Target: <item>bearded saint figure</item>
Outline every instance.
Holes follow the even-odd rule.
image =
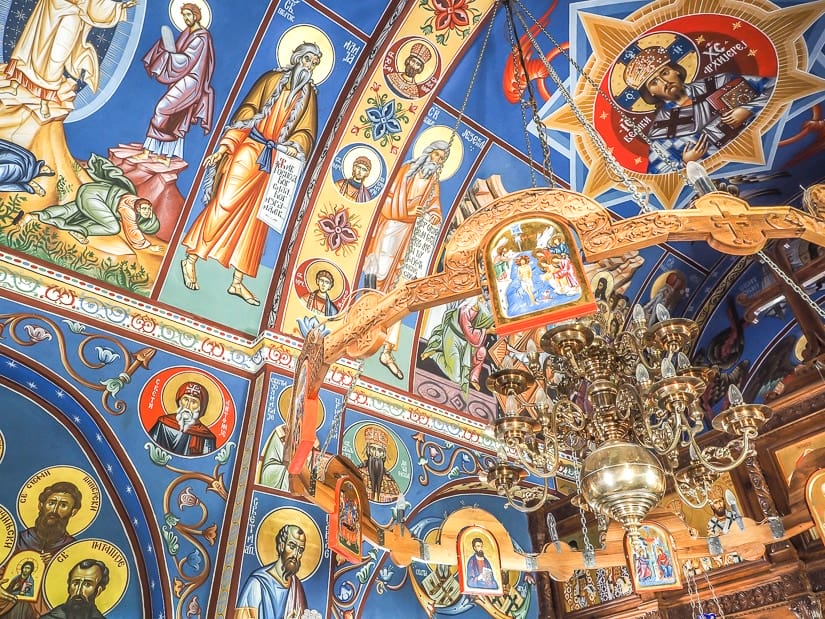
[[[284,524],[276,535],[276,548],[278,556],[275,562],[264,566],[251,573],[244,586],[236,605],[236,619],[298,619],[308,607],[304,590],[298,575],[307,541],[306,535],[302,528],[293,524]]]
[[[387,451],[389,438],[386,432],[377,427],[371,426],[365,429],[365,444],[366,460],[358,468],[360,474],[367,490],[370,500],[383,503],[395,501],[400,493],[398,484],[386,469]]]
[[[261,301],[244,285],[243,276],[256,277],[265,246],[268,226],[256,217],[269,181],[277,151],[305,161],[312,149],[317,135],[317,95],[311,74],[321,61],[321,50],[315,43],[302,43],[293,52],[288,67],[269,71],[259,78],[235,113],[217,151],[205,159],[204,165],[208,167],[205,183],[206,207],[195,220],[182,242],[186,250],[186,257],[181,264],[184,285],[191,290],[199,290],[196,272],[197,259],[213,258],[226,268],[234,269],[232,282],[226,293],[239,297],[248,304],[258,306]]]
[[[449,142],[442,140],[436,140],[427,146],[419,157],[408,161],[402,165],[388,189],[378,216],[378,222],[368,245],[363,270],[365,287],[388,292],[397,285],[412,242],[417,221],[422,217],[432,226],[439,226],[442,220],[440,201],[440,185],[439,176],[443,166],[449,155]],[[405,377],[392,354],[398,348],[400,322],[390,326],[379,360],[395,377],[400,380]]]
[[[184,456],[197,456],[209,454],[216,449],[216,437],[208,427],[201,423],[200,418],[207,408],[209,399],[207,389],[202,385],[193,381],[183,383],[178,389],[175,400],[178,410],[174,413],[167,414],[159,417],[149,433],[158,446],[170,452]]]

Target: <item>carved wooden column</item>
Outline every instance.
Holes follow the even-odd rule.
[[[767,484],[763,471],[756,455],[751,455],[745,459],[745,467],[754,490],[763,515],[767,518],[775,518],[779,517],[773,498]]]

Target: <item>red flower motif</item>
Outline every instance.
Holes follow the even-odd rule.
[[[454,30],[460,28],[467,27],[470,23],[470,17],[468,11],[468,0],[430,0],[435,14],[435,26],[436,30]]]
[[[358,234],[353,228],[349,218],[349,214],[346,208],[342,208],[319,218],[318,225],[328,249],[336,252],[343,247],[357,242],[358,238]]]

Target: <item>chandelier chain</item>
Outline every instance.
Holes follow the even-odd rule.
[[[526,70],[516,34],[515,24],[511,10],[510,2],[505,2],[506,29],[511,49],[514,76],[518,76],[521,71],[526,75]],[[533,161],[532,147],[527,129],[528,123],[526,112],[529,102],[520,99],[519,104],[522,121],[522,126],[524,127],[525,149],[529,160]],[[529,167],[532,187],[537,188],[537,182],[534,168],[531,164]],[[528,100],[532,98],[532,92],[528,90]],[[542,142],[542,149],[544,152],[544,146]]]
[[[519,12],[518,16],[533,47],[537,50],[544,66],[562,96],[570,107],[580,124],[597,147],[609,170],[620,180],[642,212],[650,212],[654,210],[649,203],[647,195],[643,195],[639,190],[639,184],[637,180],[631,178],[609,150],[604,140],[598,133],[593,126],[585,117],[582,111],[576,103],[557,72],[543,55],[534,36],[524,22],[523,17]]]
[[[712,597],[712,600],[718,610],[717,619],[724,619],[725,616],[719,600],[716,594],[713,586],[708,575],[707,570],[703,570],[703,574],[710,593]]]
[[[615,101],[604,92],[592,78],[555,39],[549,32],[531,13],[521,0],[517,0],[520,7],[531,20],[539,27],[542,32],[551,42],[559,53],[565,57],[570,65],[584,78],[600,97],[605,100],[615,112],[619,115],[626,127],[630,129],[631,137],[640,139],[653,150],[662,161],[666,162],[671,171],[676,172],[680,175],[686,184],[690,184],[684,171],[660,145],[650,140],[647,135],[643,133],[639,127],[618,105]],[[540,49],[536,46],[537,51],[543,56]]]
[[[789,276],[784,271],[779,265],[762,250],[756,253],[762,261],[765,262],[776,275],[780,279],[785,283],[808,305],[825,321],[825,310],[821,307]]]
[[[686,586],[689,596],[692,613],[692,616],[697,617],[697,616],[701,617],[704,612],[702,606],[702,604],[694,574],[694,569],[692,563],[688,563],[684,570],[686,577]]]
[[[588,557],[595,557],[595,550],[589,538],[588,529],[583,502],[579,506],[579,512],[583,538],[585,563]],[[582,500],[581,468],[582,464],[581,459],[577,457],[574,468],[575,472],[574,477],[578,495]]]
[[[461,121],[464,117],[470,96],[478,76],[485,53],[493,28],[496,15],[501,4],[501,0],[496,0],[492,10],[492,14],[487,28],[477,60],[474,66],[464,98],[458,114],[456,118],[456,122],[448,142],[448,150],[451,147],[455,137],[458,133]]]

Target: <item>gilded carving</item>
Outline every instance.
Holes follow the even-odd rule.
[[[825,219],[786,206],[752,207],[745,201],[728,193],[716,192],[697,198],[691,208],[677,211],[657,211],[614,222],[609,211],[587,196],[567,189],[530,189],[502,196],[472,215],[459,226],[446,246],[443,272],[403,283],[385,296],[369,291],[354,301],[342,320],[326,324],[333,331],[326,336],[323,357],[329,365],[343,354],[362,359],[378,350],[385,340],[387,328],[411,312],[467,297],[482,291],[478,254],[490,232],[504,222],[522,217],[526,214],[550,214],[562,220],[577,232],[586,260],[595,261],[668,241],[703,240],[719,251],[735,255],[749,255],[761,250],[770,239],[800,237],[825,247]]]

